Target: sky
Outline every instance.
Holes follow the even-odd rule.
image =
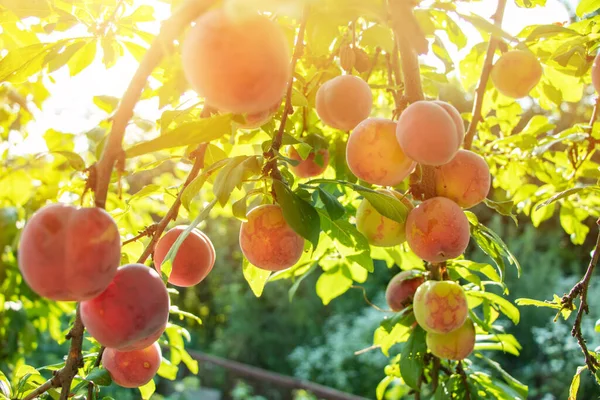
[[[122,96],[138,65],[137,61],[127,53],[113,68],[106,70],[98,58],[91,67],[74,77],[70,77],[66,66],[52,74],[53,82],[46,78],[48,89],[53,95],[46,101],[42,110],[37,110],[34,121],[28,126],[29,137],[24,143],[11,143],[14,152],[37,153],[47,151],[42,136],[46,129],[50,128],[69,133],[82,133],[94,128],[106,115],[93,104],[93,96],[104,95],[118,97]],[[564,22],[568,20],[568,13],[564,5],[556,0],[548,0],[545,8],[524,9],[517,7],[513,0],[509,0],[507,6],[502,28],[509,33],[515,35],[525,26],[533,24],[547,24],[557,22]],[[483,0],[479,2],[459,3],[459,11],[475,13],[487,19],[493,14],[497,4],[496,0]],[[469,40],[467,47],[459,52],[448,50],[456,62],[469,51],[470,47],[481,40],[476,30],[468,24],[460,23]],[[157,101],[147,101],[137,109],[143,118],[156,121],[160,116]],[[163,3],[155,2],[159,6],[155,15],[158,20],[163,20],[169,17],[169,6]],[[430,55],[421,60],[429,64],[432,56]],[[158,23],[148,28],[158,30]]]

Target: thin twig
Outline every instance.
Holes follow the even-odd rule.
[[[434,356],[433,359],[433,367],[431,371],[431,380],[432,390],[434,394],[437,389],[439,382],[439,372],[441,363],[440,358]]]
[[[493,60],[496,48],[501,40],[498,36],[491,34],[486,54],[482,71],[475,94],[472,112],[472,119],[467,130],[464,141],[464,149],[471,149],[473,139],[477,129],[477,125],[483,117],[481,113],[487,84],[493,65]],[[494,23],[497,27],[501,26],[507,1],[508,0],[498,0],[497,8],[495,13],[492,17]]]
[[[415,390],[414,397],[415,400],[420,400],[421,398],[421,388],[423,381],[423,373],[421,373],[417,381],[417,389]]]
[[[358,289],[362,291],[365,302],[370,306],[375,309],[381,312],[385,312],[389,313],[394,311],[389,310],[385,310],[379,307],[374,304],[369,300],[367,295],[366,290],[364,287],[357,285],[352,285],[351,288],[356,289]]]
[[[128,244],[136,241],[142,238],[153,235],[158,225],[159,224],[152,224],[141,231],[135,236],[129,239],[124,241],[122,244],[124,246]]]
[[[456,368],[457,373],[460,375],[462,383],[465,389],[465,400],[470,400],[470,393],[469,386],[466,373],[463,367],[462,362],[463,361],[458,361]]]

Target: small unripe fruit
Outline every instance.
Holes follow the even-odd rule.
[[[418,287],[415,293],[413,301],[413,310],[417,323],[427,332],[446,334],[459,329],[466,321],[468,314],[468,308],[467,299],[463,289],[459,284],[453,281],[427,281]]]
[[[316,110],[319,117],[323,123],[333,128],[346,131],[354,129],[358,124],[369,116],[372,108],[373,96],[370,87],[365,81],[358,77],[351,75],[343,75],[334,78],[321,85],[316,94]]]
[[[262,205],[251,210],[247,215],[247,220],[241,224],[239,241],[242,252],[251,264],[264,270],[275,271],[286,269],[295,265],[302,255],[305,240],[293,230],[285,221],[281,207],[277,205]]]
[[[343,69],[348,72],[352,72],[355,62],[355,55],[353,49],[349,45],[345,45],[340,48],[340,64]]]
[[[371,245],[383,247],[388,247],[398,245],[402,243],[406,240],[405,227],[405,223],[398,222],[383,216],[373,206],[365,197],[360,204],[357,210],[356,217],[356,225],[359,232],[363,234]],[[392,195],[399,199],[405,205],[409,211],[413,209],[413,205],[407,197],[393,190],[378,190],[378,192]]]
[[[368,71],[371,67],[371,61],[367,52],[360,48],[354,46],[355,62],[354,66],[358,73],[363,73]]]
[[[157,342],[147,347],[139,350],[129,351],[121,351],[110,348],[105,349],[102,356],[102,364],[109,373],[114,383],[126,388],[135,388],[143,386],[149,382],[155,376],[159,369],[162,357],[161,350]]]
[[[291,171],[299,178],[307,178],[319,176],[326,170],[329,163],[330,155],[328,150],[323,148],[316,151],[311,151],[306,159],[302,159],[297,150],[291,147],[289,152],[289,156],[291,159],[299,161],[299,164],[295,166],[290,166]],[[317,163],[316,158],[318,154],[320,158],[321,164]]]
[[[449,333],[443,334],[432,333],[428,332],[426,335],[426,344],[431,353],[439,358],[453,360],[462,360],[469,356],[473,351],[476,339],[476,334],[473,322],[468,318],[465,323],[459,328]]]
[[[436,197],[425,201],[409,212],[406,223],[406,234],[407,242],[412,251],[422,259],[431,263],[438,263],[457,257],[463,253],[467,247],[470,237],[470,229],[468,220],[460,207],[452,201],[443,197]]]
[[[517,50],[513,50],[505,53],[497,60],[492,69],[490,77],[494,85],[499,92],[506,96],[517,99],[526,97],[529,93],[539,82],[542,76],[542,66],[534,54],[529,51]]]
[[[489,168],[483,157],[469,150],[459,150],[455,157],[448,163],[436,168],[435,173],[435,182],[437,195],[448,198],[455,202],[460,206],[464,208],[470,208],[478,204],[485,199],[489,192],[491,180]]]
[[[397,312],[401,311],[406,307],[412,304],[414,295],[417,289],[424,281],[423,272],[421,271],[412,270],[408,271],[403,271],[392,278],[387,287],[386,292],[386,301],[391,310]]]
[[[599,54],[595,57],[591,70],[592,82],[597,94],[600,94],[600,54]]]

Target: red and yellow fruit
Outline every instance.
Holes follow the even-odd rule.
[[[433,263],[437,263],[457,257],[464,252],[469,242],[470,236],[469,222],[461,208],[455,202],[443,197],[436,197],[425,201],[409,212],[406,223],[406,236],[407,242],[412,251],[423,260]]]
[[[449,333],[441,334],[428,332],[426,335],[426,343],[429,350],[436,356],[443,359],[456,360],[463,360],[471,354],[474,348],[476,337],[475,327],[471,320],[467,319],[465,323],[459,328]]]
[[[243,222],[241,226],[239,239],[241,250],[250,263],[259,268],[271,271],[277,271],[289,268],[296,264],[302,255],[305,240],[293,230],[284,219],[283,212],[279,205],[262,205],[251,210],[247,215],[247,221]]]
[[[93,298],[105,290],[115,275],[120,262],[121,243],[118,228],[111,216],[100,208],[78,208],[61,204],[53,204],[38,210],[27,223],[22,234],[19,251],[19,268],[25,280],[32,290],[41,296],[58,301],[81,301]]]
[[[299,161],[299,164],[295,166],[290,166],[291,171],[299,178],[307,178],[319,176],[327,169],[330,157],[329,151],[323,148],[316,151],[311,151],[306,159],[302,159],[302,158],[295,148],[291,147],[289,151],[289,157],[294,160]],[[319,157],[319,162],[317,162],[317,154]]]
[[[455,157],[448,163],[436,168],[435,173],[435,182],[437,195],[448,198],[455,202],[460,206],[464,208],[470,208],[478,204],[485,199],[489,192],[491,180],[489,168],[483,157],[469,150],[459,150]]]
[[[413,310],[417,323],[427,332],[442,334],[446,334],[454,331],[460,328],[466,321],[468,314],[468,308],[467,299],[463,289],[459,284],[453,281],[426,281],[418,287],[415,293],[413,301]]]
[[[353,131],[349,137],[346,150],[346,158],[349,169],[356,177],[374,185],[389,186],[394,186],[400,183],[414,170],[416,163],[405,154],[395,138],[396,122],[381,118],[370,118],[361,122]]]
[[[172,270],[168,280],[171,284],[182,287],[186,287],[193,286],[201,282],[213,268],[215,261],[215,250],[211,241],[205,234],[197,229],[193,229],[185,239],[179,248],[176,256],[172,265]],[[154,255],[155,267],[160,275],[162,264],[167,254],[179,236],[187,228],[184,226],[178,226],[168,231],[165,235],[161,237],[156,245]]]
[[[130,264],[119,268],[113,280],[103,292],[93,299],[85,301],[80,304],[81,318],[90,335],[107,348],[121,349],[126,348],[131,349],[137,343],[143,343],[143,339],[156,334],[165,327],[169,314],[170,301],[168,293],[158,273],[153,269],[140,264]]]
[[[359,123],[369,117],[372,108],[373,98],[371,90],[368,84],[363,80],[358,77],[351,75],[343,75],[334,78],[324,83],[318,90],[316,96],[316,110],[319,117],[323,123],[333,128],[346,131],[354,129]]]
[[[406,240],[405,227],[405,223],[398,222],[383,216],[373,206],[365,197],[360,204],[356,213],[356,226],[359,232],[363,234],[371,245],[385,247],[395,246],[402,243]],[[397,198],[407,207],[408,211],[412,210],[413,206],[409,199],[400,193],[392,190],[378,190],[379,192],[388,194]]]
[[[397,312],[401,311],[406,307],[412,304],[414,295],[419,286],[424,282],[423,271],[410,270],[408,271],[403,271],[396,275],[389,283],[386,290],[386,301],[391,310]]]
[[[182,46],[182,59],[185,76],[193,88],[210,104],[220,110],[238,113],[259,113],[267,110],[282,98],[291,75],[289,46],[283,32],[276,23],[263,16],[253,15],[240,19],[233,19],[222,9],[214,9],[203,14],[187,34]]]
[[[149,382],[156,374],[160,366],[162,357],[161,350],[157,342],[145,348],[132,351],[121,351],[110,348],[105,349],[102,356],[102,365],[109,373],[114,383],[125,388],[135,388],[143,386]]]
[[[534,54],[530,51],[518,50],[513,50],[505,53],[497,60],[492,69],[490,77],[497,90],[504,95],[516,99],[526,97],[529,93],[539,82],[542,76],[542,66]]]

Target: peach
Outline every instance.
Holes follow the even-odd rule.
[[[471,354],[474,348],[476,336],[475,328],[473,322],[468,318],[465,323],[459,328],[449,333],[441,334],[428,332],[426,335],[426,343],[428,348],[432,354],[442,359],[459,360],[463,360]]]
[[[427,332],[443,334],[449,333],[458,329],[465,323],[468,313],[468,308],[467,299],[463,289],[459,284],[453,281],[426,281],[418,287],[414,295],[413,304],[413,309],[417,323]]]
[[[469,222],[461,208],[451,200],[443,197],[436,197],[425,201],[409,212],[406,222],[406,236],[408,245],[414,253],[422,259],[431,263],[438,263],[457,257],[464,252],[469,242],[470,236]]]
[[[81,319],[90,334],[103,346],[120,350],[124,348],[132,349],[133,345],[156,333],[165,326],[169,316],[170,298],[159,274],[153,269],[141,264],[130,264],[119,268],[114,278],[105,291],[93,299],[85,301],[80,304]]]
[[[464,138],[465,132],[465,126],[461,115],[459,111],[452,105],[446,102],[438,100],[431,101],[440,106],[445,109],[445,110],[449,115],[452,119],[455,124],[457,134],[459,143],[462,143]]]
[[[296,264],[302,255],[304,246],[304,239],[293,230],[284,219],[283,212],[279,205],[262,205],[251,210],[247,215],[247,221],[243,222],[241,226],[239,239],[242,252],[251,264],[264,270],[275,271],[286,269]]]
[[[149,346],[158,341],[164,332],[166,328],[168,320],[164,322],[166,323],[158,329],[158,330],[134,343],[128,346],[124,347],[119,350],[123,351],[131,351],[136,350],[143,349]]]
[[[406,155],[418,163],[434,166],[445,164],[452,159],[460,147],[464,133],[464,125],[456,119],[457,111],[449,104],[442,106],[440,102],[426,101],[418,101],[406,108],[398,120],[396,135],[398,142]]]
[[[281,102],[281,100],[274,105],[270,108],[266,110],[249,114],[246,115],[246,122],[239,127],[246,129],[253,129],[258,128],[265,124],[271,120],[278,110]]]
[[[291,171],[299,178],[308,178],[321,175],[326,169],[328,165],[330,157],[329,151],[323,148],[316,151],[311,151],[306,159],[302,159],[297,150],[291,147],[289,153],[289,157],[300,162],[297,166],[290,166]],[[320,164],[316,160],[317,153],[320,157]]]
[[[409,270],[407,271],[403,271],[392,278],[387,287],[386,292],[386,301],[391,310],[397,312],[401,311],[406,307],[412,304],[414,295],[419,286],[424,282],[423,271]]]
[[[491,180],[489,168],[483,157],[469,150],[459,150],[455,157],[448,163],[435,169],[435,182],[437,195],[448,198],[455,202],[460,206],[464,208],[470,208],[478,204],[485,199],[489,192]]]
[[[591,72],[592,82],[597,94],[600,94],[600,54],[598,54],[595,58],[592,67]]]
[[[386,186],[394,186],[402,182],[415,168],[415,162],[406,155],[396,140],[395,133],[396,125],[394,121],[381,118],[369,118],[358,124],[349,137],[346,150],[346,158],[349,169],[356,177],[372,184]]]
[[[529,93],[539,82],[542,76],[542,66],[534,54],[530,51],[518,50],[514,50],[504,53],[496,62],[492,68],[490,76],[494,85],[499,92],[506,96],[517,99],[526,97]]]
[[[38,210],[28,222],[23,230],[19,250],[19,267],[24,279],[34,292],[49,299],[59,301],[81,301],[93,298],[105,290],[115,275],[121,259],[121,245],[118,227],[110,215],[100,208],[78,208],[61,204],[53,204]]]
[[[405,229],[405,223],[400,223],[383,216],[373,207],[367,199],[363,199],[358,208],[356,214],[356,226],[359,232],[363,234],[371,245],[383,247],[388,247],[398,245],[402,243],[406,240]],[[396,191],[382,189],[377,192],[385,193],[397,197],[410,211],[414,207],[407,197]]]
[[[214,9],[202,15],[188,32],[182,45],[182,57],[184,73],[191,86],[213,106],[220,110],[236,113],[259,113],[270,108],[283,97],[287,84],[291,77],[289,45],[284,34],[278,25],[267,17],[256,14],[240,19],[234,19],[222,9]]]
[[[160,366],[162,357],[161,349],[157,342],[147,347],[139,350],[129,351],[121,351],[107,347],[102,354],[102,364],[109,373],[114,383],[125,388],[136,388],[147,384],[156,374]]]
[[[369,117],[372,108],[373,98],[372,92],[368,84],[360,78],[352,75],[342,75],[329,80],[319,87],[316,96],[316,110],[319,117],[323,123],[333,128],[346,131],[352,130],[362,121]]]
[[[172,270],[168,282],[174,285],[182,287],[188,287],[193,286],[199,283],[207,276],[214,266],[215,260],[215,250],[211,241],[204,233],[197,229],[193,229],[185,239],[179,248],[172,265]],[[165,235],[160,238],[155,247],[154,256],[155,267],[160,275],[162,264],[167,254],[179,236],[187,228],[184,226],[177,226],[168,231]]]

